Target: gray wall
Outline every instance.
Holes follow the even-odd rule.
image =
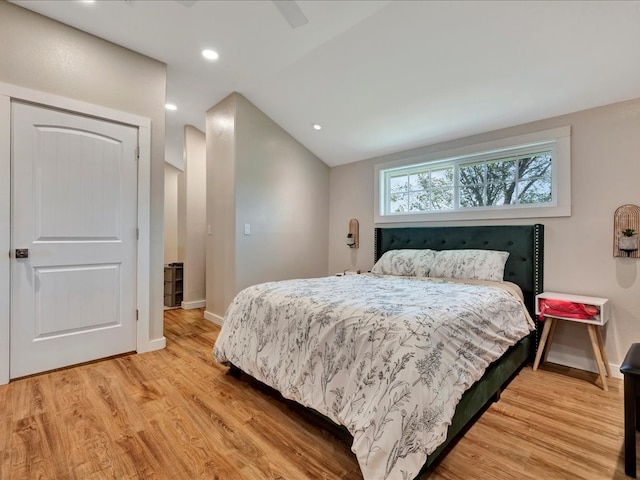
[[[201,304],[206,299],[205,282],[206,256],[206,147],[205,134],[195,127],[188,125],[184,127],[184,155],[185,159],[180,192],[179,215],[183,220],[179,236],[180,246],[179,250],[183,252],[182,259],[184,263],[184,275],[183,306],[190,309]]]
[[[164,264],[176,262],[181,260],[181,252],[179,252],[179,219],[178,214],[179,210],[178,201],[178,195],[180,179],[182,172],[170,164],[165,162],[164,204]]]
[[[247,286],[266,281],[294,278],[325,276],[328,270],[328,249],[327,245],[329,192],[329,168],[242,95],[234,93],[214,107],[207,113],[207,167],[208,191],[207,210],[208,222],[212,227],[212,235],[207,238],[207,318],[221,317],[235,294]],[[250,224],[251,235],[244,235],[244,224]]]
[[[206,306],[205,317],[210,320],[220,322],[228,305],[235,294],[235,185],[235,146],[236,140],[235,123],[236,95],[230,95],[209,110],[206,119],[206,163],[207,175],[206,210],[208,234],[206,244]]]
[[[151,118],[151,214],[150,288],[151,292],[150,319],[150,340],[163,337],[163,217],[164,153],[166,66],[159,62],[6,2],[0,0],[0,81]]]
[[[541,223],[545,225],[545,290],[564,292],[609,298],[612,303],[612,319],[604,329],[606,349],[611,364],[619,366],[631,342],[640,342],[640,260],[613,257],[613,213],[622,204],[640,204],[640,99],[638,99],[427,147],[404,153],[411,156],[420,152],[435,152],[507,137],[569,125],[572,129],[571,147],[572,161],[572,217],[518,220],[457,222],[464,225]],[[329,264],[331,272],[357,267],[366,270],[373,266],[374,165],[398,157],[394,154],[331,169]],[[569,322],[560,322],[549,357],[550,361],[594,371],[596,367],[586,329]],[[344,245],[348,221],[352,216],[360,221],[360,249],[354,252]],[[455,224],[449,223],[428,223],[428,225]]]

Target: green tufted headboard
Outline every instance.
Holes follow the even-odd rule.
[[[543,268],[544,226],[540,224],[533,225],[499,226],[422,227],[375,228],[375,260],[377,261],[385,251],[397,249],[431,249],[435,250],[478,249],[506,251],[510,253],[505,268],[504,280],[518,284],[523,292],[526,304],[533,317],[535,309],[535,295],[543,291]]]

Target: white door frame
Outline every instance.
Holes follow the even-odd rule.
[[[150,179],[151,151],[150,119],[132,114],[55,95],[0,82],[0,385],[9,382],[10,341],[11,259],[11,226],[10,222],[11,190],[10,160],[11,156],[11,99],[20,100],[131,125],[138,128],[140,154],[138,166],[138,218],[139,238],[137,246],[137,308],[138,312],[137,333],[137,352],[141,353],[164,348],[166,344],[165,338],[150,340]]]

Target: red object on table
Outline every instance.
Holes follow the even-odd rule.
[[[599,313],[599,309],[592,305],[587,305],[580,303],[572,302],[564,300],[550,299],[540,299],[539,310],[540,311],[539,320],[543,321],[545,315],[562,317],[576,319],[590,319]]]

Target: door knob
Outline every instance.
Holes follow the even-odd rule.
[[[29,250],[27,249],[16,249],[15,252],[15,258],[28,258],[29,256]]]

